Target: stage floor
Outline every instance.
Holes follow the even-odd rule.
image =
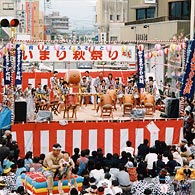
[[[77,118],[72,118],[72,110],[69,111],[69,118],[67,118],[67,114],[63,119],[64,111],[60,111],[62,112],[56,115],[53,111],[52,114],[53,118],[52,121],[57,121],[65,119],[65,120],[72,121],[94,121],[111,120],[129,120],[133,119],[135,120],[137,119],[141,120],[144,118],[134,118],[132,115],[128,114],[124,116],[123,115],[123,108],[121,108],[118,104],[117,106],[117,110],[114,110],[113,113],[113,117],[109,116],[107,116],[101,117],[101,110],[99,109],[98,115],[94,109],[94,105],[90,104],[86,106],[85,105],[79,106],[77,108],[77,114],[76,112]],[[159,111],[157,109],[153,115],[146,115],[145,114],[144,119],[161,119],[160,114],[162,113]]]

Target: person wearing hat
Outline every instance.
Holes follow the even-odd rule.
[[[53,145],[52,151],[47,154],[43,162],[43,174],[47,179],[47,186],[49,194],[49,195],[53,195],[53,178],[54,174],[59,167],[60,169],[59,161],[63,158],[63,154],[61,152],[61,145],[57,143]],[[60,193],[60,195],[64,194],[62,193]]]
[[[16,89],[14,96],[15,101],[21,101],[22,100],[24,95],[23,94],[21,85],[20,87],[19,85]]]

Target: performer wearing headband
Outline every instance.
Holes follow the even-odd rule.
[[[47,186],[49,194],[49,195],[53,195],[53,178],[56,171],[56,170],[60,168],[59,161],[63,158],[63,154],[61,152],[61,145],[57,143],[53,145],[53,150],[47,155],[46,156],[43,162],[43,174],[47,179]],[[60,194],[61,195],[60,191],[58,188],[58,190]]]

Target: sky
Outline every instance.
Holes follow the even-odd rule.
[[[77,28],[83,30],[86,28],[91,27],[93,28],[95,24],[95,18],[96,12],[95,10],[96,0],[40,0],[40,6],[41,10],[44,10],[44,1],[50,1],[50,6],[48,2],[46,8],[46,14],[52,13],[54,11],[59,11],[61,16],[66,16],[70,18],[70,24],[73,29]]]

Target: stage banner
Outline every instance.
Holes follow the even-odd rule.
[[[52,62],[56,61],[67,62],[73,61],[72,62],[98,61],[97,62],[101,61],[114,62],[118,61],[119,62],[126,62],[134,64],[135,62],[135,45],[48,45],[41,43],[37,44],[39,45],[27,45],[24,52],[23,57],[23,61],[34,62],[34,61],[41,62]]]
[[[7,55],[6,54],[3,58],[3,65],[4,69],[3,67],[4,77],[4,85],[10,85],[11,83],[11,63],[10,56],[10,52],[8,52]]]
[[[73,122],[69,121],[67,125],[62,125],[57,121],[39,123],[33,123],[15,124],[11,126],[12,138],[18,142],[21,157],[25,155],[27,151],[32,151],[34,156],[38,156],[42,153],[46,154],[51,151],[54,143],[59,143],[64,151],[68,151],[72,155],[75,147],[80,148],[80,150],[89,149],[92,151],[102,148],[104,154],[111,153],[116,153],[120,154],[123,150],[126,145],[126,140],[131,140],[132,145],[135,149],[135,155],[139,145],[142,144],[144,139],[148,139],[150,147],[154,146],[156,140],[165,141],[167,145],[178,144],[183,138],[183,120],[171,120],[146,120],[124,121],[119,122],[117,121],[110,122],[104,121]]]
[[[22,50],[20,49],[20,45],[18,44],[16,44],[16,51],[15,66],[15,85],[22,85]]]
[[[181,89],[180,96],[184,96],[189,98],[193,98],[195,89],[195,81],[194,83],[195,77],[195,55],[194,51],[195,45],[195,41],[193,40],[194,41],[189,41],[186,48],[187,48],[186,63],[187,66],[185,72],[183,82]]]
[[[144,50],[140,51],[142,50],[137,49],[137,56],[138,72],[138,87],[139,89],[144,88],[145,88],[145,61],[144,54]]]

